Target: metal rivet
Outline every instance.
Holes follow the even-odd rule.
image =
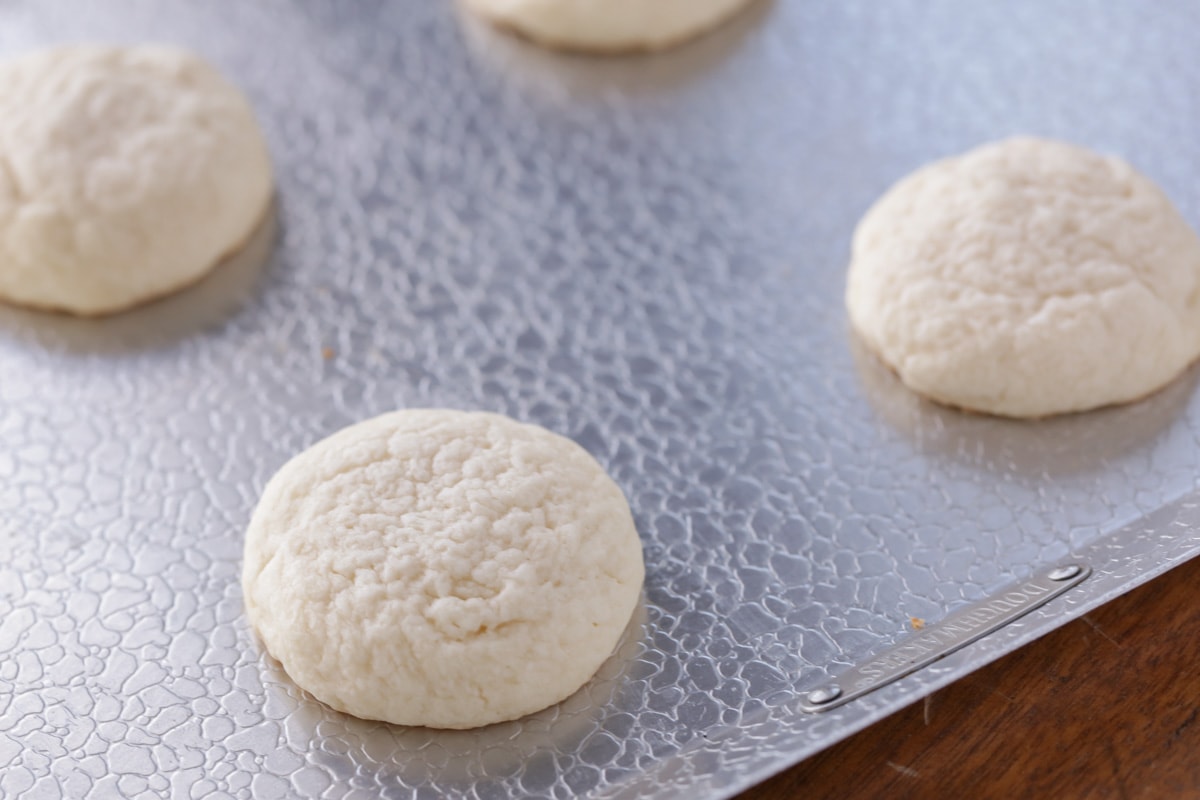
[[[820,705],[828,703],[836,699],[842,694],[842,690],[836,685],[827,686],[809,692],[806,698],[808,702],[814,705]]]
[[[1062,581],[1072,579],[1081,573],[1081,567],[1077,565],[1066,565],[1054,569],[1047,573],[1048,578],[1055,581]]]

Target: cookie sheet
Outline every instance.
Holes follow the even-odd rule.
[[[1012,133],[1051,135],[1122,154],[1166,188],[1190,222],[1200,222],[1200,141],[1197,137],[1200,14],[1192,3],[1119,0],[1085,7],[1067,0],[762,2],[717,34],[665,55],[611,60],[549,54],[467,20],[452,2],[294,0],[194,3],[177,0],[10,0],[0,4],[0,57],[56,42],[165,40],[190,46],[221,66],[252,97],[273,152],[279,190],[272,224],[201,286],[113,320],[83,321],[0,308],[0,795],[11,798],[67,796],[290,798],[728,797],[1196,554],[1200,413],[1195,371],[1137,406],[1027,424],[959,414],[919,402],[851,341],[841,303],[849,237],[860,214],[887,185],[925,161]],[[543,714],[474,732],[408,730],[347,718],[304,696],[258,648],[243,618],[239,579],[242,533],[264,481],[293,453],[343,425],[397,407],[484,408],[542,424],[585,445],[627,492],[646,548],[646,598],[620,650],[581,693]],[[1097,572],[1061,599],[926,670],[825,715],[803,714],[798,695],[904,635],[911,617],[931,620],[1069,555]]]

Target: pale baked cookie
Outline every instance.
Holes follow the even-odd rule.
[[[193,283],[247,240],[264,215],[271,195],[271,167],[265,143],[246,99],[212,67],[191,54],[170,46],[62,46],[0,63],[0,299],[27,306],[91,315],[113,313]]]
[[[1200,355],[1200,240],[1157,186],[1120,159],[1055,141],[1017,137],[923,167],[894,186],[867,212],[854,235],[846,298],[851,323],[868,346],[914,390],[944,404],[1006,416],[1031,418],[1138,400],[1167,384]]]
[[[754,0],[462,0],[469,9],[498,25],[509,28],[541,44],[560,49],[607,53],[660,50],[683,42],[717,27]]]
[[[588,453],[568,439],[499,415],[442,410],[406,410],[386,414],[342,430],[293,458],[269,481],[247,531],[243,584],[247,614],[268,649],[297,684],[334,708],[364,718],[443,728],[469,728],[520,717],[561,701],[581,687],[611,653],[637,604],[644,575],[640,542],[622,492]]]

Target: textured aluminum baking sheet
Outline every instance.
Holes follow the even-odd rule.
[[[257,106],[278,167],[277,227],[199,287],[123,317],[93,323],[0,309],[0,795],[11,798],[66,796],[281,797],[724,797],[808,755],[1197,553],[1200,408],[1195,371],[1139,406],[1026,425],[958,414],[920,403],[850,343],[840,302],[849,235],[861,211],[892,181],[926,160],[1017,131],[1054,135],[1125,154],[1169,191],[1190,221],[1200,219],[1200,18],[1195,4],[1045,0],[1000,3],[784,1],[759,6],[718,34],[666,56],[604,61],[547,54],[462,20],[449,2],[213,2],[2,0],[0,55],[70,39],[172,40],[202,51],[242,84]],[[556,709],[474,733],[405,730],[346,718],[303,696],[257,648],[243,618],[238,576],[243,529],[265,479],[291,454],[340,426],[401,405],[501,410],[576,438],[601,459],[628,493],[646,546],[646,602],[621,649],[591,685]],[[797,694],[901,636],[911,616],[931,619],[1069,554],[1096,567],[1090,581],[1009,628],[877,693],[821,716],[800,713]]]

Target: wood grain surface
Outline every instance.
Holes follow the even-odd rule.
[[[1195,559],[985,668],[743,794],[738,800],[849,798],[1200,798],[1200,559]]]

